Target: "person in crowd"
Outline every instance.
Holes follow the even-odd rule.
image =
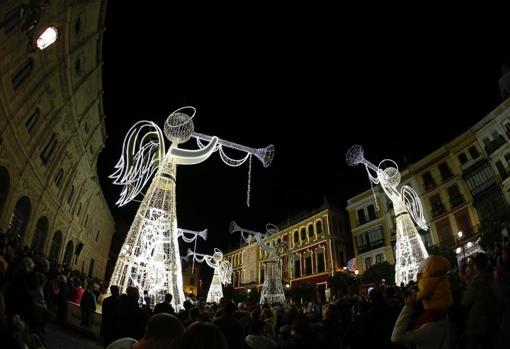
[[[419,328],[423,324],[430,321],[436,321],[445,317],[449,309],[453,303],[451,289],[447,274],[450,268],[450,263],[446,257],[438,255],[432,255],[425,259],[420,269],[422,271],[418,276],[418,291],[415,295],[417,301],[422,303],[424,311],[415,324],[415,328]]]
[[[461,303],[469,312],[466,320],[465,333],[467,348],[471,349],[480,348],[493,348],[498,332],[501,313],[501,306],[495,294],[491,268],[489,266],[487,255],[483,253],[479,253],[473,258],[474,268],[474,275],[470,284],[466,290],[462,298]]]
[[[111,343],[115,337],[115,328],[114,317],[115,311],[119,303],[119,287],[116,285],[111,285],[110,290],[111,296],[104,299],[102,306],[102,319],[100,333],[103,337],[105,347]]]
[[[154,308],[153,314],[163,313],[167,313],[173,315],[175,315],[175,311],[171,303],[173,298],[174,297],[170,294],[169,293],[165,294],[164,302],[158,303]]]
[[[82,318],[81,325],[87,327],[90,325],[90,320],[94,313],[96,309],[96,298],[92,288],[92,284],[88,284],[86,290],[81,298],[80,307]]]
[[[276,342],[269,337],[264,334],[267,323],[261,320],[253,322],[251,329],[252,333],[245,337],[245,341],[249,348],[256,349],[276,349]]]
[[[391,337],[391,341],[398,344],[409,346],[413,346],[417,349],[447,349],[449,346],[449,325],[446,317],[435,321],[429,321],[424,323],[418,328],[414,328],[413,318],[414,308],[416,304],[416,297],[413,293],[406,297],[404,307],[396,321]]]
[[[195,322],[188,327],[181,343],[181,348],[206,349],[226,349],[237,348],[242,349],[244,346],[232,347],[229,346],[223,332],[215,325],[207,322]]]
[[[166,313],[161,313],[151,316],[149,319],[142,338],[138,342],[136,339],[129,337],[121,338],[113,342],[106,347],[106,349],[177,349],[181,348],[181,344],[185,331],[184,327],[180,321],[173,315]]]
[[[234,319],[233,315],[237,309],[235,304],[230,302],[226,302],[223,307],[223,316],[213,321],[214,324],[222,331],[226,338],[229,348],[242,348],[243,344],[243,331],[238,321]]]
[[[149,318],[149,314],[139,306],[139,290],[135,287],[128,287],[126,291],[127,295],[124,297],[121,296],[121,300],[116,310],[114,317],[114,321],[116,328],[116,338],[129,337],[139,340],[143,337],[145,327]]]

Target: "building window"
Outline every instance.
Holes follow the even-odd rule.
[[[55,177],[54,181],[58,189],[59,188],[60,190],[62,182],[62,181],[64,174],[64,172],[62,168],[60,168],[56,176]]]
[[[88,222],[89,215],[87,213],[84,223],[84,227],[86,227]]]
[[[57,143],[57,141],[55,133],[52,133],[51,137],[49,141],[44,148],[40,155],[40,157],[42,161],[45,166],[48,162],[50,157],[54,150]]]
[[[446,211],[442,202],[439,193],[435,195],[431,196],[429,200],[430,202],[432,213],[433,218],[442,214]]]
[[[317,258],[317,272],[320,273],[325,271],[325,265],[324,252],[322,251],[320,251],[316,254]]]
[[[18,88],[23,82],[30,74],[32,70],[34,65],[34,60],[31,58],[27,58],[23,63],[13,75],[11,79],[11,83],[14,89]]]
[[[80,32],[81,28],[81,19],[79,16],[75,22],[75,24],[74,31],[75,29],[75,34],[78,34]]]
[[[458,155],[459,163],[460,161],[461,165],[465,164],[468,160],[468,159],[465,153],[462,153]]]
[[[372,261],[372,257],[369,257],[365,258],[365,270],[367,270],[371,267],[373,262]]]
[[[9,230],[11,231],[12,235],[20,238],[21,239],[23,238],[31,213],[31,203],[29,197],[24,196],[18,200],[15,206],[14,212],[13,212],[9,226]]]
[[[97,243],[100,233],[98,230],[96,236],[95,240]]]
[[[323,232],[322,226],[322,222],[321,221],[317,221],[319,222],[316,222],[316,229],[317,235],[321,235]]]
[[[356,240],[359,253],[363,253],[370,250],[380,247],[384,246],[385,243],[383,230],[381,225],[379,225],[369,230],[359,234],[356,236]]]
[[[358,224],[361,225],[365,223],[366,223],[366,221],[364,209],[359,209],[357,210],[358,220]]]
[[[478,150],[475,146],[471,146],[468,150],[470,154],[472,159],[477,159],[480,155],[480,154]]]
[[[25,126],[28,132],[30,132],[33,128],[37,122],[39,117],[40,111],[38,107],[36,107],[28,119],[25,123]]]
[[[77,74],[78,72],[78,75],[81,71],[81,60],[78,58],[75,63],[75,70]]]
[[[382,263],[384,260],[384,258],[383,254],[377,254],[375,258],[375,262],[378,263]]]
[[[451,206],[453,208],[458,206],[465,202],[463,195],[461,194],[457,185],[458,184],[455,184],[447,188]]]
[[[293,237],[294,244],[297,244],[299,241],[299,235],[297,229],[295,232],[294,230]]]
[[[421,231],[421,230],[419,231],[422,241],[426,247],[429,247],[433,245],[433,244],[430,231],[431,230],[427,231]]]
[[[294,260],[294,278],[297,278],[301,277],[301,265],[299,257]]]
[[[90,261],[89,266],[89,270],[88,275],[89,277],[93,277],[94,273],[94,266],[95,262],[93,258],[91,258]]]
[[[446,218],[436,223],[436,231],[439,239],[439,243],[442,244],[449,245],[453,242],[452,239],[452,231],[448,216]]]
[[[374,205],[371,205],[367,206],[367,209],[369,220],[373,220],[377,218],[375,210]]]
[[[496,184],[496,180],[488,162],[482,161],[480,165],[474,166],[469,169],[470,170],[463,175],[470,191],[473,196],[476,196]]]
[[[264,277],[265,277],[264,273],[264,269],[265,269],[263,265],[262,265],[260,269],[260,282],[261,284],[264,283],[264,279],[265,281]]]
[[[312,224],[308,226],[308,237],[310,241],[313,240],[314,234],[313,224]]]
[[[312,268],[312,257],[311,255],[307,255],[305,258],[305,275],[311,275],[313,273]]]
[[[306,241],[306,229],[303,227],[300,232],[301,237],[301,241],[304,242]]]
[[[20,5],[20,7],[15,8],[7,13],[5,16],[2,24],[4,28],[4,30],[6,34],[16,27],[19,24],[23,17],[23,9]]]
[[[78,208],[77,215],[77,217],[80,217],[80,212],[81,214],[82,205],[80,201]]]
[[[439,167],[440,173],[443,180],[444,181],[445,181],[452,177],[452,173],[447,163],[445,162],[444,162],[439,165]]]
[[[72,201],[74,194],[74,192],[75,188],[73,184],[71,188],[71,189],[67,202],[70,206]]]
[[[500,160],[497,160],[495,163],[497,169],[500,176],[502,180],[504,180],[508,177],[508,173],[507,173],[506,169],[503,164]]]
[[[422,175],[422,179],[424,184],[425,189],[427,190],[435,186],[435,183],[433,178],[430,172],[426,172]]]

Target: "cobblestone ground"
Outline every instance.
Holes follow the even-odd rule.
[[[100,341],[100,340],[85,335],[75,330],[63,327],[53,323],[48,323],[46,327],[46,343],[48,349],[104,349]]]

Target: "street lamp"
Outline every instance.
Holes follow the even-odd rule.
[[[285,286],[287,289],[290,288],[290,284],[287,283]]]
[[[462,243],[463,232],[461,231],[460,230],[457,234],[458,236],[457,243],[461,246],[456,249],[456,253],[459,254],[460,254],[461,251],[463,254],[463,256],[464,260],[466,256],[465,255],[464,245]]]
[[[359,273],[358,269],[357,271],[356,269],[354,272],[355,275],[358,275]]]

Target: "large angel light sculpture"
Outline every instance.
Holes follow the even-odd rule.
[[[151,183],[142,200],[117,260],[111,280],[111,284],[119,286],[121,292],[125,292],[127,287],[134,286],[148,293],[152,304],[163,301],[165,293],[173,294],[173,307],[181,310],[184,299],[181,264],[178,242],[179,231],[177,227],[176,204],[176,175],[177,165],[191,165],[203,162],[214,152],[218,151],[222,160],[229,166],[239,166],[249,159],[251,172],[251,159],[253,155],[261,161],[264,167],[268,167],[273,160],[274,150],[273,145],[260,149],[256,149],[237,144],[194,132],[193,118],[196,111],[194,107],[183,107],[171,113],[164,123],[164,134],[171,143],[170,148],[166,150],[163,132],[153,121],[139,121],[129,130],[125,138],[121,158],[115,166],[116,170],[110,177],[114,179],[114,184],[123,186],[117,205],[122,206],[134,200],[142,191],[145,185],[152,179]],[[224,153],[223,148],[232,148],[247,154],[240,160],[230,158]],[[191,138],[195,138],[199,149],[191,150],[178,147]],[[251,175],[249,171],[248,182],[248,204]]]
[[[392,202],[396,219],[396,255],[395,276],[397,285],[403,284],[406,285],[412,280],[416,280],[419,265],[429,256],[415,225],[424,230],[429,230],[423,214],[423,209],[418,194],[409,186],[403,185],[399,191],[397,188],[400,183],[401,177],[397,165],[393,160],[387,159],[382,160],[377,167],[364,158],[364,152],[362,147],[358,145],[354,145],[348,151],[346,155],[347,164],[354,167],[360,164],[364,164],[373,189],[373,185],[380,184],[385,193]],[[378,209],[377,201],[375,201],[376,209]]]
[[[242,238],[245,242],[250,243],[254,239],[262,250],[268,254],[267,261],[264,270],[264,280],[261,293],[260,304],[272,304],[276,303],[285,304],[285,294],[282,282],[282,257],[288,250],[288,245],[283,241],[275,243],[272,239],[268,244],[264,243],[264,239],[268,238],[273,235],[279,232],[278,228],[272,224],[266,224],[266,234],[255,231],[242,228],[233,220],[230,225],[230,233],[240,232]]]
[[[219,303],[223,295],[222,284],[226,285],[231,283],[232,275],[232,266],[230,262],[223,259],[223,254],[220,249],[214,248],[214,255],[209,255],[198,253],[189,249],[186,258],[192,257],[194,261],[201,263],[205,261],[208,266],[214,269],[213,277],[207,294],[206,303]]]

